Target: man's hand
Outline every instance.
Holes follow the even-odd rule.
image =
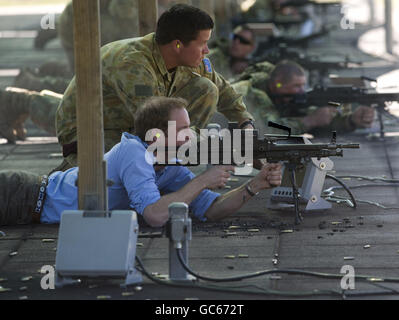
[[[371,127],[374,120],[375,114],[374,108],[365,106],[359,106],[353,113],[350,117],[351,121],[356,127],[357,128],[369,128]]]
[[[220,188],[218,189],[224,188],[230,176],[230,172],[234,172],[234,166],[228,165],[217,165],[219,166],[214,166],[198,176],[198,179],[200,179],[204,185],[204,188],[213,189],[215,189]]]
[[[250,183],[251,188],[255,193],[261,190],[275,187],[281,185],[282,175],[282,165],[279,163],[268,164],[264,165],[260,171],[253,179]]]
[[[326,106],[317,109],[311,114],[303,118],[302,121],[305,126],[306,131],[316,127],[321,127],[329,125],[335,116],[338,110],[334,107]]]
[[[245,120],[239,124],[239,126],[242,130],[249,129],[254,130],[254,126],[250,123],[246,124],[245,127],[241,128],[241,125],[245,123],[244,122],[248,121],[250,119],[246,119],[248,120]]]

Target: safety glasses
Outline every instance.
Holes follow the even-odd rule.
[[[252,45],[252,42],[249,40],[245,38],[238,34],[233,34],[233,40],[234,40],[238,39],[241,44],[248,45]]]

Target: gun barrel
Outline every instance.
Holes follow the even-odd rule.
[[[345,148],[352,149],[356,149],[360,148],[360,145],[355,143],[351,143],[347,144],[340,144],[336,146],[339,148]]]

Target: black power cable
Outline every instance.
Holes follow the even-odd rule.
[[[357,205],[356,199],[355,198],[349,188],[346,184],[336,177],[332,175],[328,174],[326,174],[326,177],[335,181],[341,185],[347,192],[349,195],[351,199],[353,204],[353,208],[356,209]]]
[[[181,249],[176,248],[178,258],[181,264],[186,271],[199,279],[206,280],[206,281],[223,282],[240,281],[246,279],[252,278],[269,274],[275,274],[280,273],[289,274],[304,275],[323,278],[332,279],[342,279],[343,275],[341,274],[335,274],[315,272],[303,270],[295,269],[274,269],[258,271],[253,273],[227,278],[212,278],[200,275],[191,270],[189,266],[185,262],[182,256]],[[370,282],[380,281],[389,282],[399,282],[399,278],[382,278],[373,276],[359,275],[355,275],[354,279],[367,281]]]

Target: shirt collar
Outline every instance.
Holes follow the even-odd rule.
[[[148,148],[148,144],[147,143],[143,141],[137,136],[127,132],[123,132],[122,139],[131,139],[135,140],[143,145],[146,149]]]

